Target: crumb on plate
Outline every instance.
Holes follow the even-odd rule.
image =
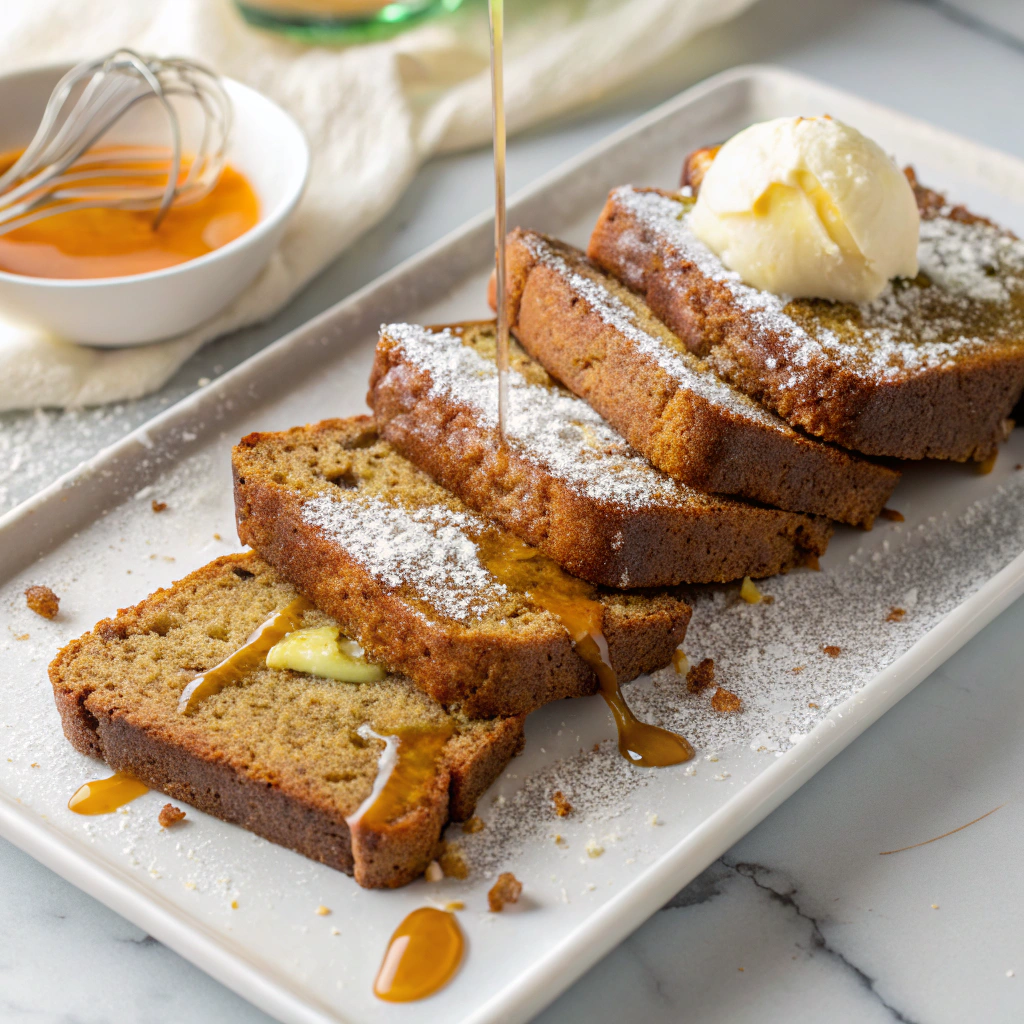
[[[59,612],[59,599],[52,589],[43,585],[33,585],[25,590],[26,603],[29,609],[46,619],[53,619]]]
[[[158,821],[162,827],[167,828],[174,825],[182,820],[186,817],[186,813],[176,806],[170,803],[166,803],[159,812]]]
[[[501,912],[506,904],[516,904],[521,894],[523,886],[511,872],[502,872],[488,893],[488,904],[491,912]]]

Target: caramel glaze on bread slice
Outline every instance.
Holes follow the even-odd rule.
[[[513,342],[510,379],[509,443],[502,444],[498,429],[494,323],[485,322],[433,329],[400,323],[382,328],[367,396],[382,436],[411,461],[476,510],[536,547],[572,574],[598,584],[629,587],[729,581],[747,575],[760,577],[786,570],[824,552],[832,529],[827,521],[701,493],[662,474],[635,451],[588,405],[558,384]]]
[[[372,658],[407,676],[437,701],[472,716],[523,714],[551,700],[596,693],[598,680],[573,648],[567,631],[552,614],[535,606],[524,592],[508,589],[484,565],[486,554],[507,552],[520,542],[471,511],[379,438],[369,416],[324,422],[279,433],[249,434],[233,451],[238,535],[356,638]],[[623,682],[667,664],[685,634],[691,608],[673,591],[622,593],[602,589],[595,594],[604,606],[604,629],[614,670]]]
[[[1024,388],[1024,242],[961,207],[950,207],[940,195],[917,185],[910,171],[922,219],[919,252],[920,275],[912,281],[894,280],[874,303],[854,305],[780,297],[745,286],[688,228],[688,212],[693,201],[688,195],[625,186],[612,191],[591,237],[588,252],[593,261],[644,296],[653,312],[722,376],[810,434],[869,455],[905,458],[986,459],[1009,430],[1007,417]],[[708,153],[700,160],[686,162],[687,181],[699,183]]]
[[[899,473],[802,434],[718,376],[654,316],[641,298],[591,264],[581,251],[536,233],[518,229],[509,235],[507,248],[510,324],[526,350],[551,373],[595,408],[659,469],[699,490],[742,497],[792,511],[815,513],[856,525],[870,526],[899,480]]]
[[[436,854],[444,824],[471,816],[478,798],[523,745],[522,716],[477,722],[446,710],[398,675],[356,685],[262,666],[182,714],[177,707],[182,690],[193,679],[236,652],[262,623],[298,597],[296,590],[253,553],[224,556],[112,618],[63,648],[49,670],[66,737],[82,753],[103,758],[113,769],[129,773],[154,789],[349,874],[366,887],[394,887],[416,878]],[[366,725],[381,737],[413,729],[449,731],[434,774],[419,799],[395,819],[383,823],[347,822],[373,790],[384,740],[358,733]],[[304,612],[302,627],[331,625],[327,616],[313,609]]]

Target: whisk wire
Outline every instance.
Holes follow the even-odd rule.
[[[0,178],[0,235],[57,213],[90,208],[115,208],[154,213],[152,227],[156,229],[173,205],[195,202],[210,192],[221,174],[232,121],[232,104],[215,72],[188,59],[145,57],[130,49],[120,49],[96,60],[81,63],[64,75],[52,92],[35,135],[18,160]],[[99,148],[99,144],[131,110],[148,101],[156,101],[166,116],[168,145],[164,147],[115,146]],[[191,160],[184,161],[182,125],[175,99],[191,103],[200,111],[197,146]]]

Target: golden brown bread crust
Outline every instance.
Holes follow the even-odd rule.
[[[507,238],[509,321],[522,345],[554,375],[599,412],[659,469],[701,491],[739,496],[790,511],[820,514],[842,522],[869,527],[899,480],[899,473],[798,433],[776,417],[746,408],[752,404],[738,393],[719,400],[701,392],[701,380],[716,382],[714,372],[686,353],[681,342],[656,319],[640,298],[593,266],[579,250],[518,228]],[[653,343],[646,348],[587,299],[592,287],[630,311],[632,320]],[[677,358],[695,376],[696,387],[679,380],[650,349],[656,345]]]
[[[323,422],[278,433],[251,433],[232,451],[238,535],[354,637],[374,659],[405,675],[443,706],[457,707],[470,718],[524,714],[552,700],[596,693],[598,683],[592,671],[576,654],[565,630],[549,613],[537,610],[524,595],[510,595],[509,615],[466,625],[439,614],[406,586],[386,586],[341,544],[303,518],[303,504],[324,490],[340,499],[361,485],[353,475],[344,490],[324,479],[328,461],[340,453],[363,452],[373,456],[360,472],[379,475],[405,474],[407,492],[415,486],[420,500],[469,511],[379,440],[369,416]],[[623,682],[667,664],[685,634],[691,611],[681,596],[665,591],[633,595],[603,591],[598,595],[605,607],[604,624],[612,664]]]
[[[62,649],[48,670],[66,738],[82,753],[103,758],[113,769],[131,774],[150,787],[351,875],[364,887],[396,887],[418,877],[437,852],[441,833],[447,821],[470,818],[479,797],[523,745],[522,716],[478,724],[459,717],[431,790],[414,810],[394,822],[374,828],[346,822],[372,786],[372,775],[346,787],[345,780],[318,781],[315,750],[300,755],[295,770],[234,733],[215,732],[210,723],[223,721],[245,687],[231,687],[212,698],[200,714],[184,716],[175,711],[181,680],[212,665],[198,664],[181,671],[174,631],[167,624],[186,613],[189,604],[218,589],[227,590],[245,624],[257,625],[266,617],[266,608],[254,609],[246,619],[246,603],[267,599],[257,588],[273,587],[269,608],[296,596],[260,559],[251,553],[222,557],[133,607],[123,609]],[[271,676],[266,699],[294,699],[296,689],[320,690],[314,701],[332,697],[332,684],[291,673],[262,670]],[[412,702],[403,713],[415,716],[424,699],[405,682],[393,678],[377,685],[383,699]],[[140,643],[158,648],[160,669],[138,653]],[[443,709],[430,709],[431,720],[445,720]],[[195,660],[195,651],[188,651],[183,661]]]
[[[485,421],[480,411],[438,388],[429,370],[411,360],[402,344],[382,329],[367,396],[382,436],[411,461],[478,511],[538,548],[575,576],[606,586],[652,587],[689,583],[724,582],[745,576],[760,577],[776,574],[824,553],[832,529],[825,520],[699,495],[668,485],[666,496],[635,508],[593,496],[529,457],[518,447],[501,444],[497,427]],[[493,323],[455,325],[464,342],[488,357],[493,343]],[[512,367],[538,385],[556,386],[543,369],[517,349],[512,354]]]
[[[642,221],[613,189],[591,236],[587,254],[594,262],[642,295],[656,315],[696,354],[706,358],[719,374],[809,434],[868,455],[902,458],[986,459],[1007,434],[1007,417],[1024,388],[1024,344],[993,341],[980,351],[966,352],[941,365],[930,365],[884,376],[863,372],[857,365],[818,354],[809,358],[788,332],[774,329],[745,310],[725,284],[708,276],[664,234]],[[922,218],[944,217],[962,223],[990,223],[958,206],[950,210],[941,196],[919,186],[912,178]],[[844,307],[823,302],[794,303],[797,318],[836,317],[847,327],[853,321],[843,316]],[[655,193],[675,199],[675,195],[655,189],[635,189],[635,193]]]

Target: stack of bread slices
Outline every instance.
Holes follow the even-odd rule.
[[[790,302],[741,286],[688,231],[685,218],[700,162],[688,162],[689,187],[679,194],[626,187],[612,191],[586,254],[532,231],[515,230],[507,242],[509,312],[513,333],[506,432],[499,431],[495,328],[492,321],[437,327],[397,324],[382,326],[368,390],[372,414],[245,436],[233,451],[238,537],[253,551],[218,559],[69,643],[50,668],[66,736],[76,747],[180,800],[346,872],[364,886],[397,886],[417,877],[437,854],[446,823],[470,817],[480,796],[522,746],[524,716],[549,701],[593,694],[599,682],[558,618],[491,570],[495,553],[514,550],[574,576],[601,606],[609,659],[622,682],[670,664],[691,615],[681,587],[769,576],[818,560],[837,522],[869,529],[900,477],[890,458],[985,458],[991,455],[1024,384],[1024,356],[1013,303],[997,314],[952,274],[912,282],[881,309]],[[335,626],[387,671],[377,680],[352,684],[258,663],[232,684],[181,711],[184,687],[243,648],[255,630],[302,594],[297,626]],[[997,276],[1024,267],[1012,236],[919,188],[924,223],[942,222],[921,237],[959,245],[958,275],[970,260],[1000,258]],[[391,815],[365,814],[388,766],[388,736],[441,736],[413,800]],[[943,333],[921,329],[931,316]]]

